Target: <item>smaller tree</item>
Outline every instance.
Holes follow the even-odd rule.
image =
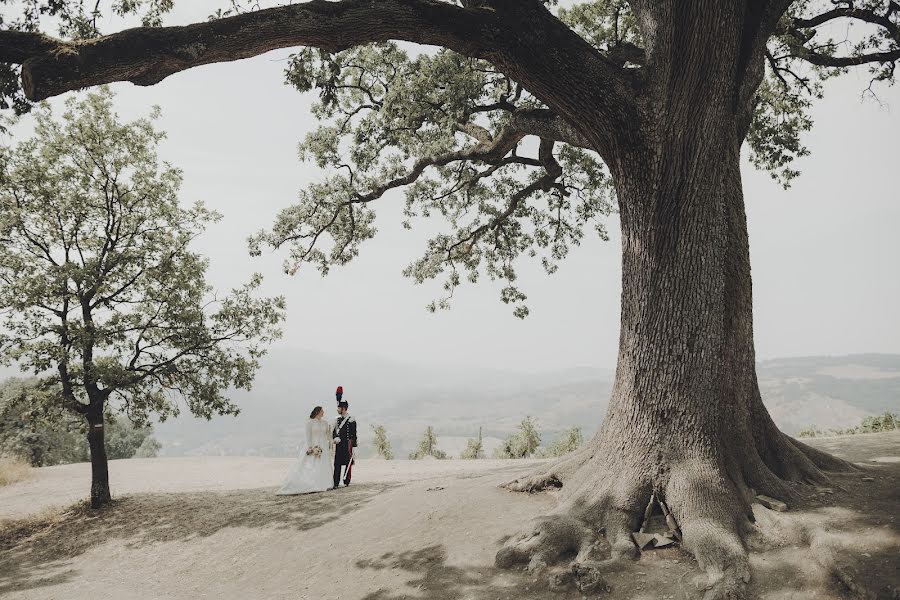
[[[523,458],[528,458],[533,456],[540,444],[541,438],[536,426],[536,421],[530,416],[528,416],[520,423],[518,432],[506,438],[493,455],[497,458],[510,458],[514,459]]]
[[[797,438],[814,438],[822,435],[822,431],[818,430],[814,425],[801,430],[797,434]]]
[[[133,454],[133,458],[155,458],[157,457],[162,446],[158,440],[151,436],[147,436]]]
[[[393,460],[394,456],[392,450],[390,442],[387,437],[385,428],[381,425],[377,426],[372,426],[374,434],[374,438],[373,445],[377,455],[386,460]]]
[[[560,457],[579,448],[584,442],[581,428],[577,427],[573,427],[565,432],[562,436],[541,452],[541,457],[549,458],[550,457]]]
[[[432,426],[428,426],[425,431],[416,451],[410,454],[409,457],[412,460],[418,460],[426,457],[430,457],[438,459],[446,459],[448,454],[437,448],[438,439]]]
[[[47,395],[59,390],[45,390],[38,379],[10,378],[0,384],[0,453],[25,461],[34,467],[39,467],[88,461],[90,456],[85,434],[84,420]]]
[[[84,420],[64,407],[59,399],[60,389],[43,390],[40,379],[21,379],[13,378],[0,383],[0,454],[7,454],[28,462],[35,467],[90,461],[90,451],[85,435]],[[105,440],[108,459],[156,456],[161,446],[152,436],[152,427],[135,427],[127,418],[107,413],[105,419]]]
[[[136,427],[127,419],[117,415],[107,415],[105,422],[105,440],[108,459],[125,459],[135,457],[142,447],[144,452],[151,452],[154,457],[161,446],[152,436],[152,427]]]
[[[136,426],[147,426],[151,412],[163,419],[178,413],[181,399],[194,415],[236,414],[239,410],[224,394],[230,388],[249,389],[267,343],[279,336],[284,309],[283,298],[257,299],[260,275],[223,298],[215,294],[205,279],[207,260],[191,250],[191,244],[218,215],[199,204],[184,209],[178,199],[182,173],[158,159],[156,149],[164,134],[154,129],[152,118],[122,124],[113,110],[111,92],[103,88],[78,99],[73,96],[59,122],[46,104],[35,113],[35,136],[12,148],[0,149],[0,363],[17,365],[39,376],[45,404],[70,410],[84,420],[92,465],[91,506],[96,508],[110,501],[105,425],[108,409],[113,402]]]
[[[483,459],[485,456],[483,445],[482,432],[482,428],[479,429],[477,438],[468,440],[467,446],[463,451],[460,456],[461,459]]]
[[[883,415],[871,416],[864,418],[859,428],[861,433],[876,433],[894,430],[896,426],[895,417],[890,411],[886,411]]]

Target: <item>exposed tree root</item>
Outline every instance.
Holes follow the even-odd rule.
[[[854,464],[812,447],[788,436],[784,436],[787,440],[801,452],[810,459],[813,464],[820,469],[828,472],[839,473],[857,472],[862,470]]]
[[[557,562],[562,558],[568,557],[585,558],[595,540],[593,533],[582,521],[567,515],[549,515],[535,520],[523,531],[509,540],[496,556],[496,564],[502,568],[508,568],[518,564],[528,563],[528,571],[539,572],[549,565]]]
[[[551,489],[557,489],[562,487],[562,482],[551,471],[546,473],[534,474],[526,477],[510,481],[501,486],[511,491],[518,492],[535,493]]]
[[[664,500],[683,536],[683,548],[694,556],[709,577],[704,600],[736,599],[745,597],[750,571],[746,539],[753,529],[753,494],[759,492],[785,500],[796,499],[798,495],[793,482],[810,483],[830,482],[821,469],[848,471],[857,470],[853,465],[813,449],[778,432],[768,440],[770,446],[754,453],[754,448],[730,451],[724,460],[685,450],[680,458],[670,458],[648,466],[646,455],[630,461],[624,456],[600,450],[602,442],[595,440],[585,449],[503,486],[510,490],[531,492],[561,487],[559,508],[531,523],[519,535],[512,537],[496,555],[496,565],[506,568],[525,563],[530,572],[539,572],[559,562],[572,561],[567,570],[550,574],[550,589],[573,585],[581,590],[601,590],[606,584],[603,575],[622,560],[640,555],[631,535],[639,527],[651,494]],[[595,551],[602,532],[611,546],[611,560],[596,560]]]
[[[591,445],[587,444],[575,451],[552,462],[548,465],[544,465],[538,470],[526,476],[505,483],[501,486],[511,491],[533,493],[556,488],[561,488],[564,481],[570,479],[586,462],[592,458],[592,450]]]
[[[566,591],[573,586],[584,595],[611,591],[603,573],[609,572],[609,565],[597,562],[574,562],[568,569],[562,572],[552,574],[550,578],[549,587],[551,591]],[[606,561],[607,564],[614,561]]]

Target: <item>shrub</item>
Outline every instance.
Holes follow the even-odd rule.
[[[574,427],[564,433],[562,437],[549,446],[540,453],[540,457],[560,457],[579,448],[583,443],[583,436],[580,427]]]
[[[522,458],[527,458],[533,456],[540,444],[540,435],[537,430],[536,426],[536,422],[532,417],[528,416],[519,424],[519,431],[503,441],[500,447],[496,449],[494,454],[495,458],[513,459]]]
[[[394,457],[390,442],[387,437],[385,428],[380,425],[376,427],[373,425],[374,437],[373,445],[376,453],[384,459],[387,460],[392,460]]]
[[[481,459],[485,457],[482,436],[482,431],[480,427],[477,439],[468,439],[467,446],[463,451],[460,456],[461,459]]]
[[[448,454],[437,448],[437,436],[432,426],[428,426],[425,431],[416,451],[410,454],[409,457],[412,461],[428,457],[439,459],[446,459]]]
[[[0,487],[12,484],[26,479],[30,477],[31,466],[26,462],[17,458],[8,458],[0,457]]]

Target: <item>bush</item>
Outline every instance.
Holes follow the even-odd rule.
[[[461,459],[483,459],[485,456],[484,452],[481,427],[479,429],[478,438],[468,440],[467,446],[463,451],[460,456]]]
[[[562,437],[557,440],[552,444],[541,452],[540,455],[542,458],[555,457],[560,457],[579,448],[583,443],[583,436],[580,427],[575,427],[565,432]]]
[[[859,426],[845,429],[830,429],[826,432],[818,429],[814,426],[811,426],[798,432],[797,437],[804,438],[811,438],[832,435],[852,435],[870,433],[876,433],[894,430],[900,428],[900,415],[886,411],[883,415],[866,417]]]
[[[445,452],[437,448],[437,436],[432,426],[428,426],[425,431],[416,451],[410,454],[409,457],[412,461],[429,457],[439,459],[444,459],[448,458]]]
[[[156,439],[151,436],[146,436],[141,444],[134,453],[133,458],[157,458],[161,445]]]
[[[55,392],[39,388],[38,380],[13,378],[0,384],[0,454],[20,459],[35,467],[90,461],[90,454],[86,436],[84,419],[61,407],[45,404],[38,399],[38,395]],[[161,445],[152,437],[152,428],[137,428],[125,417],[107,414],[105,436],[108,459],[132,458],[139,450],[143,457],[157,456]]]
[[[503,441],[500,447],[496,449],[494,454],[495,458],[511,459],[526,458],[533,456],[540,444],[540,435],[536,428],[536,422],[532,417],[528,416],[519,424],[519,431]]]
[[[798,432],[797,437],[800,438],[812,438],[821,436],[823,433],[822,431],[818,430],[813,426],[811,426]]]
[[[161,446],[152,436],[152,427],[138,428],[133,426],[127,418],[107,414],[105,430],[105,440],[108,459],[122,459],[135,457],[139,449],[144,448],[144,453],[152,453],[152,457],[156,456]]]
[[[12,484],[26,479],[30,477],[31,466],[26,462],[17,458],[6,458],[0,457],[0,487]]]
[[[390,443],[387,437],[385,428],[380,425],[376,427],[373,425],[374,437],[373,444],[376,454],[386,460],[392,460],[394,457]]]
[[[897,426],[897,421],[900,415],[895,415],[888,411],[879,416],[870,417],[866,417],[859,428],[861,433],[875,433],[894,430]]]

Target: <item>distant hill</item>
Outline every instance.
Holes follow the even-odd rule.
[[[811,425],[815,425],[822,429],[856,426],[864,417],[900,409],[900,355],[874,354],[860,354],[847,356],[790,358],[765,361],[759,364],[757,369],[763,398],[776,423],[789,434]]]
[[[415,447],[418,437],[428,424],[437,428],[440,448],[456,456],[482,426],[488,453],[528,414],[537,418],[545,443],[553,440],[570,426],[582,425],[586,437],[592,435],[606,410],[613,379],[613,370],[584,368],[540,373],[518,373],[486,368],[458,370],[432,365],[407,364],[361,354],[328,355],[305,351],[276,351],[265,358],[252,393],[238,392],[233,395],[243,411],[238,417],[217,417],[208,422],[185,416],[157,426],[157,438],[162,442],[164,455],[244,455],[293,456],[304,420],[314,405],[324,405],[330,418],[334,418],[334,387],[343,384],[352,412],[360,424],[361,454],[367,455],[372,423],[385,426],[397,456],[404,457]],[[900,355],[869,355],[814,357],[768,360],[758,364],[758,373],[764,400],[777,424],[790,434],[812,424],[824,428],[854,426],[864,417],[900,408]]]
[[[361,455],[369,454],[370,424],[385,425],[397,457],[407,457],[427,424],[436,427],[440,447],[455,457],[482,426],[488,454],[527,414],[537,418],[544,442],[553,442],[567,427],[581,426],[586,437],[591,436],[605,414],[614,376],[613,369],[576,368],[559,371],[523,373],[486,368],[454,369],[437,365],[408,364],[365,354],[332,354],[278,350],[266,355],[252,392],[234,391],[233,396],[243,412],[237,417],[214,417],[210,422],[185,415],[156,426],[156,436],[163,445],[162,455],[242,455],[295,456],[302,425],[314,405],[324,406],[330,419],[334,417],[334,387],[343,385],[353,413],[360,423]],[[773,359],[758,363],[757,369],[763,398],[777,425],[790,434],[812,425],[824,430],[857,426],[864,417],[900,409],[900,355],[864,354]],[[13,376],[19,373],[4,369],[0,376]]]

